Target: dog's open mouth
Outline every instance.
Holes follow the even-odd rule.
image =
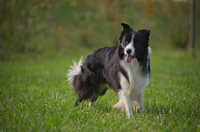
[[[128,63],[131,63],[133,57],[130,55],[126,55],[125,57],[125,61]]]

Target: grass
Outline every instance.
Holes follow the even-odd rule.
[[[112,105],[117,102],[117,97],[113,91],[109,90],[106,95],[98,99],[93,108],[89,108],[86,101],[79,106],[80,107],[72,108],[76,97],[72,89],[70,89],[66,81],[66,73],[73,59],[78,60],[81,55],[66,55],[66,57],[57,57],[44,59],[40,58],[24,57],[12,61],[6,60],[0,62],[0,131],[75,131],[125,131],[123,132],[132,131],[178,131],[182,132],[195,131],[200,131],[200,84],[199,80],[200,76],[200,58],[192,59],[183,51],[174,51],[163,52],[153,51],[151,63],[152,73],[150,82],[145,91],[145,96],[144,100],[145,110],[143,114],[135,113],[134,119],[126,119],[126,114],[112,108]]]

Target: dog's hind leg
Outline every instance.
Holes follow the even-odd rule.
[[[98,98],[100,96],[104,95],[106,90],[102,93],[95,93],[90,99],[89,105],[90,107],[94,105],[94,104]]]
[[[88,105],[91,107],[92,105],[93,107],[93,105],[97,99],[98,97],[98,95],[93,95],[95,96],[92,96]]]
[[[78,104],[82,102],[82,99],[78,97],[75,102],[74,107],[78,106]]]
[[[93,105],[99,96],[103,96],[106,92],[108,88],[107,87],[103,87],[101,88],[97,91],[94,93],[93,94],[93,95],[90,99],[89,106],[93,106]]]

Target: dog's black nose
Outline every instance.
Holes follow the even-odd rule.
[[[131,54],[132,50],[130,49],[128,49],[126,50],[127,54]]]

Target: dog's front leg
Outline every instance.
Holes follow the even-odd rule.
[[[127,93],[122,90],[121,89],[118,93],[120,100],[122,100],[124,104],[127,117],[129,118],[133,117],[133,112],[131,102],[130,97]]]
[[[137,95],[136,98],[135,102],[137,110],[137,112],[142,113],[144,109],[143,102],[143,96],[144,94],[142,89]]]

